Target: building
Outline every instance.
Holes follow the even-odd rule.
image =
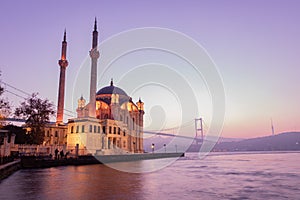
[[[59,61],[60,71],[57,117],[56,123],[48,126],[45,130],[45,143],[50,145],[57,144],[57,145],[66,144],[67,150],[72,153],[105,155],[112,154],[135,153],[143,153],[143,126],[144,104],[140,98],[138,102],[134,103],[131,97],[127,95],[125,91],[114,85],[112,80],[109,86],[101,88],[98,92],[96,91],[97,81],[97,62],[100,56],[98,49],[98,39],[97,22],[95,18],[92,42],[92,47],[89,53],[91,58],[90,96],[88,104],[82,96],[78,99],[77,118],[68,119],[67,125],[63,123],[64,98],[65,82],[65,74],[68,63],[66,56],[67,43],[66,40],[66,31],[64,34],[64,39],[62,43],[62,55]]]
[[[11,149],[14,148],[15,134],[10,134],[8,130],[0,130],[0,157],[4,157],[12,155],[11,154]]]
[[[45,135],[43,145],[62,146],[67,144],[67,126],[65,123],[64,125],[60,124],[52,123],[50,123],[46,125],[44,129]]]
[[[75,150],[75,145],[79,145],[80,152],[88,153],[107,154],[134,153],[143,153],[143,117],[144,113],[143,102],[140,100],[135,104],[129,96],[121,89],[113,85],[113,80],[111,84],[99,90],[96,94],[96,117],[94,118],[88,116],[88,107],[85,103],[85,100],[82,96],[78,101],[77,118],[68,120],[68,129],[67,144],[69,150]]]

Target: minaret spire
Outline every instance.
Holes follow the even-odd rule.
[[[62,47],[61,58],[58,63],[59,63],[60,69],[59,89],[58,93],[58,97],[57,114],[56,123],[58,124],[62,124],[63,122],[63,118],[64,102],[65,84],[65,75],[66,69],[68,65],[68,61],[66,59],[67,46],[66,37],[66,31],[65,29],[62,43]]]
[[[64,33],[62,44],[61,61],[62,60],[66,60],[67,45],[66,38],[66,30],[65,28]]]
[[[63,42],[66,42],[66,29],[65,27],[64,33]]]
[[[95,118],[96,116],[96,95],[97,77],[97,61],[100,55],[98,50],[97,49],[98,44],[98,40],[97,21],[95,17],[95,19],[94,28],[92,42],[92,48],[90,52],[91,62],[91,71],[90,86],[90,90],[89,109],[89,117],[91,117]]]
[[[92,49],[97,48],[98,44],[98,36],[97,25],[97,21],[95,17],[94,27],[93,36],[92,45]]]
[[[97,20],[95,16],[94,29],[94,31],[97,31]]]

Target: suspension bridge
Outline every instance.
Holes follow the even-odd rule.
[[[205,136],[204,132],[206,132],[208,128],[204,122],[205,121],[201,118],[197,118],[186,122],[179,126],[169,128],[156,130],[143,130],[144,134],[146,134],[160,136],[174,137],[186,139],[193,139],[195,144],[202,144],[204,140],[205,141],[209,141],[214,142],[205,138]],[[185,127],[190,127],[192,132],[193,127],[194,129],[194,136],[191,132],[188,136],[178,133],[180,134],[173,134],[182,128],[184,128]],[[193,126],[194,124],[194,128]]]

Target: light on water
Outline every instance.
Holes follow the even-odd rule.
[[[111,199],[226,199],[298,199],[300,195],[300,153],[281,153],[259,154],[213,154],[200,161],[197,153],[187,153],[185,157],[181,158],[172,164],[158,171],[149,173],[128,173],[119,171],[108,167],[104,165],[72,166],[42,169],[38,169],[22,170],[18,171],[0,183],[0,199]],[[147,160],[145,161],[122,163],[122,165],[128,167],[133,166],[147,169],[156,162],[165,162],[162,160]]]

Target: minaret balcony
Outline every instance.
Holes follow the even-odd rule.
[[[100,54],[98,50],[96,49],[98,48],[95,48],[91,50],[90,53],[90,57],[93,59],[98,59],[100,56]]]
[[[66,60],[59,60],[59,65],[62,67],[67,67],[68,65],[68,61]]]

